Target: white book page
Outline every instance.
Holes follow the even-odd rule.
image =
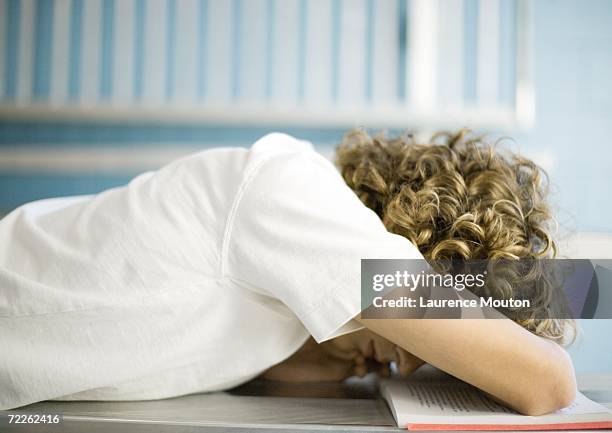
[[[537,417],[521,415],[512,410],[493,401],[476,388],[455,379],[439,380],[400,380],[388,380],[381,384],[381,392],[391,408],[398,425],[415,424],[549,424],[596,421],[612,421],[612,411],[579,393],[572,405],[554,413]]]
[[[575,401],[571,405],[556,412],[554,414],[563,415],[569,415],[588,414],[605,412],[612,413],[612,411],[604,406],[591,400],[582,394],[583,393],[578,392]]]

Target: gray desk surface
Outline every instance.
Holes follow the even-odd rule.
[[[260,433],[288,431],[303,433],[327,431],[364,432],[399,431],[385,403],[378,395],[375,378],[369,376],[364,380],[350,381],[346,383],[296,384],[290,385],[259,381],[255,381],[228,392],[201,394],[155,401],[119,402],[42,402],[25,407],[13,412],[42,414],[59,413],[65,415],[61,425],[12,426],[8,428],[5,420],[1,426],[8,432],[90,432],[94,433],[119,432],[133,433],[150,432],[176,432],[183,433],[208,432],[245,432],[256,431]],[[612,375],[579,376],[579,387],[588,397],[605,404],[612,404]]]

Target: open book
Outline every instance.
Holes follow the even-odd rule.
[[[539,416],[527,416],[521,415],[497,403],[475,388],[450,376],[435,371],[408,378],[386,380],[381,383],[381,393],[388,403],[398,425],[411,430],[486,430],[490,431],[503,430],[551,430],[612,429],[612,411],[579,393],[571,406],[550,414]]]

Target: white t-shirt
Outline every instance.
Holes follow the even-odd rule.
[[[157,171],[138,176],[127,185],[95,195],[39,201],[25,205],[0,220],[0,410],[48,399],[124,400],[153,399],[228,388],[249,380],[293,354],[311,334],[319,342],[359,328],[351,319],[360,312],[360,258],[422,258],[417,249],[406,239],[387,232],[377,215],[362,204],[331,163],[314,151],[310,144],[276,132],[260,139],[250,149],[230,148],[207,150],[171,163]]]

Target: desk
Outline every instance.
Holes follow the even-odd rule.
[[[116,433],[167,433],[238,432],[276,433],[291,431],[300,433],[329,432],[378,432],[399,431],[385,402],[379,397],[374,376],[369,376],[362,380],[350,380],[345,383],[299,384],[278,384],[262,381],[255,381],[227,392],[199,394],[164,400],[129,402],[43,402],[20,408],[18,413],[60,413],[64,415],[63,423],[58,426],[12,426],[6,429],[6,419],[2,425],[6,432]],[[579,376],[579,387],[588,397],[612,407],[612,375]]]

